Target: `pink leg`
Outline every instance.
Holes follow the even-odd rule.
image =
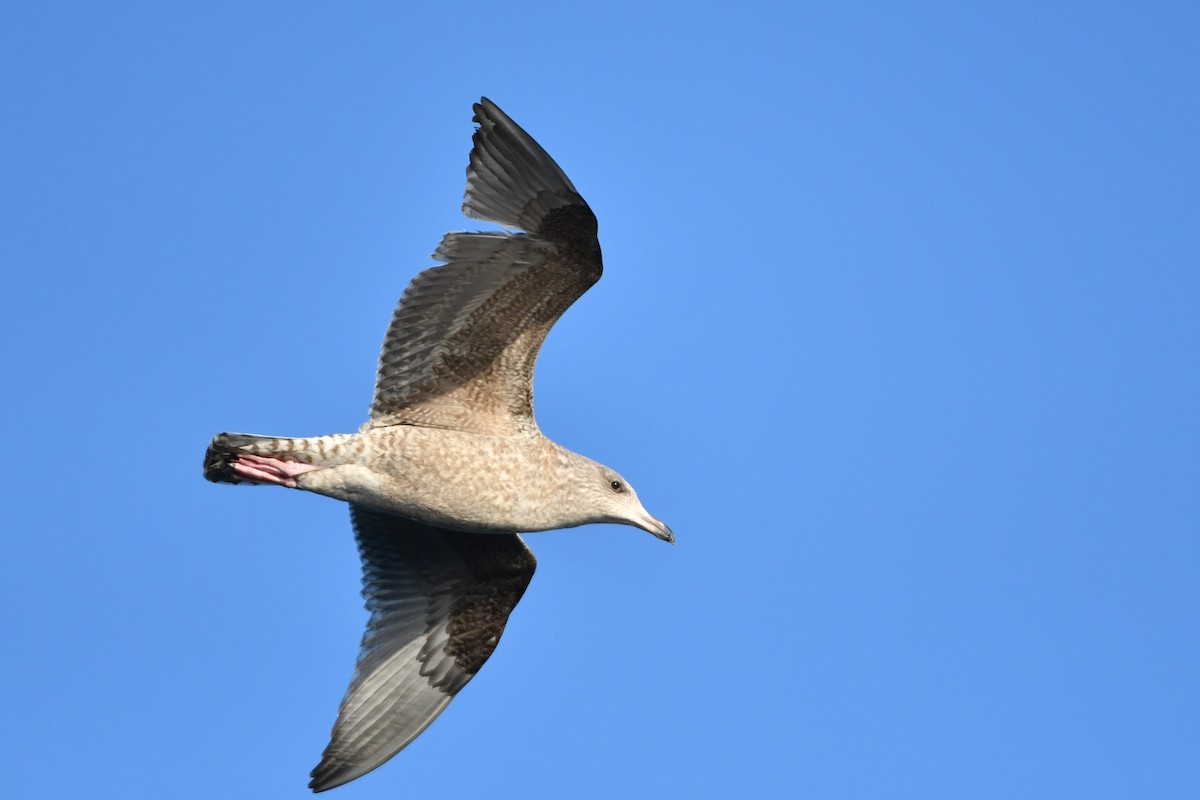
[[[256,483],[284,486],[288,488],[297,488],[296,476],[322,468],[317,466],[245,453],[241,453],[230,467],[238,477]]]

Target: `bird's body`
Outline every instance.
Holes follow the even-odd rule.
[[[468,168],[464,213],[526,232],[447,233],[433,257],[446,263],[418,274],[406,289],[383,341],[370,418],[357,433],[295,438],[226,433],[214,437],[204,458],[205,477],[215,482],[267,484],[313,492],[348,502],[363,565],[365,602],[371,614],[356,668],[323,757],[309,786],[318,792],[346,783],[379,766],[422,732],[492,654],[510,614],[532,577],[536,561],[517,533],[603,522],[631,524],[673,543],[671,530],[645,511],[633,490],[618,473],[545,438],[534,421],[532,399],[533,368],[539,348],[554,322],[603,273],[595,216],[559,167],[532,138],[486,98],[474,106],[477,128]]]
[[[240,434],[220,434],[210,447],[208,473],[216,478],[222,457],[251,455],[283,460],[293,466],[276,475],[280,484],[458,531],[481,533],[511,533],[515,531],[541,531],[616,520],[586,512],[590,505],[580,495],[579,474],[605,469],[600,465],[555,443],[537,432],[502,436],[398,424],[354,433],[306,438],[262,437]],[[249,477],[229,472],[222,482],[251,481]]]

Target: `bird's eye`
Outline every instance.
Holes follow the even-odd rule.
[[[614,492],[622,492],[624,487],[620,480],[613,480],[610,485]]]

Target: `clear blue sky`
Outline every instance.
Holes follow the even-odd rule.
[[[554,329],[538,367],[538,418],[548,435],[623,472],[680,538],[674,549],[634,529],[602,526],[529,536],[541,566],[493,659],[422,738],[382,769],[336,792],[336,798],[417,797],[1200,798],[1200,14],[1191,3],[907,3],[568,4],[218,3],[179,7],[45,2],[0,10],[0,260],[4,264],[2,417],[7,438],[0,564],[0,699],[6,718],[4,795],[25,798],[302,798],[352,669],[365,619],[346,508],[319,496],[205,484],[199,467],[208,437],[223,430],[303,435],[354,430],[365,417],[379,344],[396,299],[447,230],[477,227],[459,215],[474,100],[492,97],[555,156],[599,215],[607,274]]]

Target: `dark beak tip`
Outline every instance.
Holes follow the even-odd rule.
[[[627,520],[636,527],[637,527],[650,533],[657,538],[675,545],[675,535],[671,528],[664,523],[646,513],[644,516],[636,520]]]

